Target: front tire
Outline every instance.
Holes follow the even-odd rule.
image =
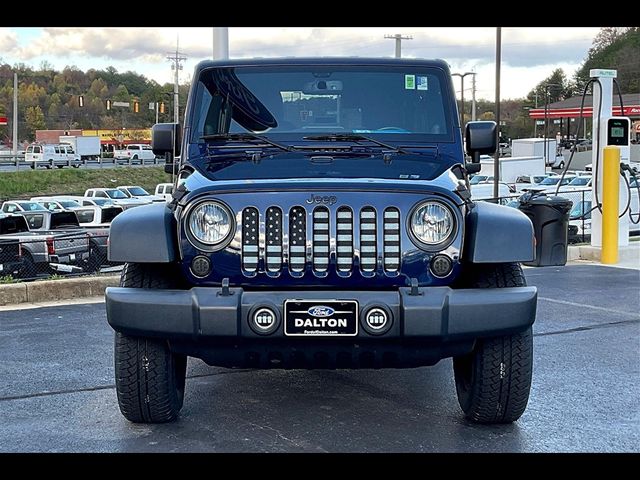
[[[453,363],[457,395],[460,406],[468,419],[478,423],[510,423],[520,418],[527,406],[531,386],[533,363],[533,339],[531,326],[525,332],[477,340],[472,352],[466,355],[454,358]],[[468,286],[472,288],[498,288],[527,286],[520,264],[495,264],[473,265],[468,276]]]
[[[173,354],[170,350],[167,341],[134,337],[119,333],[115,333],[115,356],[116,390],[121,413],[130,421],[136,423],[162,423],[172,421],[176,419],[183,404],[187,361],[185,356]]]
[[[185,385],[187,357],[173,353],[166,340],[131,336],[118,332],[115,335],[115,347],[114,351],[116,384],[116,391],[121,412],[129,421],[137,423],[162,423],[172,421],[176,419],[183,404]],[[168,265],[156,264],[135,264],[127,263],[123,269],[120,286],[132,288],[154,288],[163,289],[176,287]]]

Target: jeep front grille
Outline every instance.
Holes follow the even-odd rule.
[[[293,206],[287,211],[272,205],[263,212],[254,207],[247,207],[241,212],[242,266],[245,274],[253,276],[259,271],[276,274],[286,269],[298,276],[309,270],[322,277],[334,269],[340,275],[350,275],[356,270],[367,276],[374,275],[379,268],[389,275],[398,274],[401,266],[401,218],[399,208],[389,207],[380,213],[370,206],[355,210],[347,206],[340,206],[334,209],[320,206],[308,209],[302,206]]]

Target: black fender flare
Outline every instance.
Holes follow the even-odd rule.
[[[535,240],[532,222],[524,213],[515,208],[480,201],[474,203],[473,207],[466,217],[464,252],[463,257],[466,261],[474,263],[499,263],[532,261],[535,257]]]
[[[177,250],[177,236],[176,222],[172,212],[165,203],[157,203],[130,208],[115,217],[111,223],[108,246],[108,260],[114,262],[151,263],[167,263],[175,261],[178,257]]]

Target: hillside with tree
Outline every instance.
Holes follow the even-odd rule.
[[[144,76],[131,71],[121,73],[111,66],[101,70],[90,69],[85,72],[73,66],[66,67],[61,71],[54,70],[49,63],[43,62],[37,70],[22,64],[11,66],[0,61],[0,112],[12,119],[13,91],[13,73],[17,72],[19,81],[18,96],[18,111],[20,139],[33,140],[37,129],[71,129],[76,128],[101,129],[137,128],[148,127],[155,122],[155,111],[149,109],[149,102],[165,102],[165,113],[160,115],[160,121],[171,121],[173,117],[172,110],[172,96],[165,94],[173,91],[173,85],[168,83],[162,85]],[[132,108],[113,107],[107,111],[106,100],[128,102],[139,101],[139,112],[135,113]],[[0,127],[0,140],[7,144],[11,143],[11,125]],[[189,85],[180,85],[180,96],[182,105],[186,101]],[[82,94],[85,106],[79,107],[79,98]]]

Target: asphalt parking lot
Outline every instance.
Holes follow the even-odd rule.
[[[538,317],[534,329],[535,360],[533,388],[527,411],[517,423],[504,426],[477,426],[464,421],[455,398],[451,360],[446,360],[433,367],[404,370],[355,371],[261,371],[216,369],[190,359],[185,404],[179,422],[163,425],[133,425],[119,414],[113,382],[112,332],[107,325],[102,302],[19,310],[0,310],[0,445],[1,452],[112,452],[191,452],[545,452],[640,451],[640,270],[574,264],[569,266],[526,269],[528,283],[539,287]]]

